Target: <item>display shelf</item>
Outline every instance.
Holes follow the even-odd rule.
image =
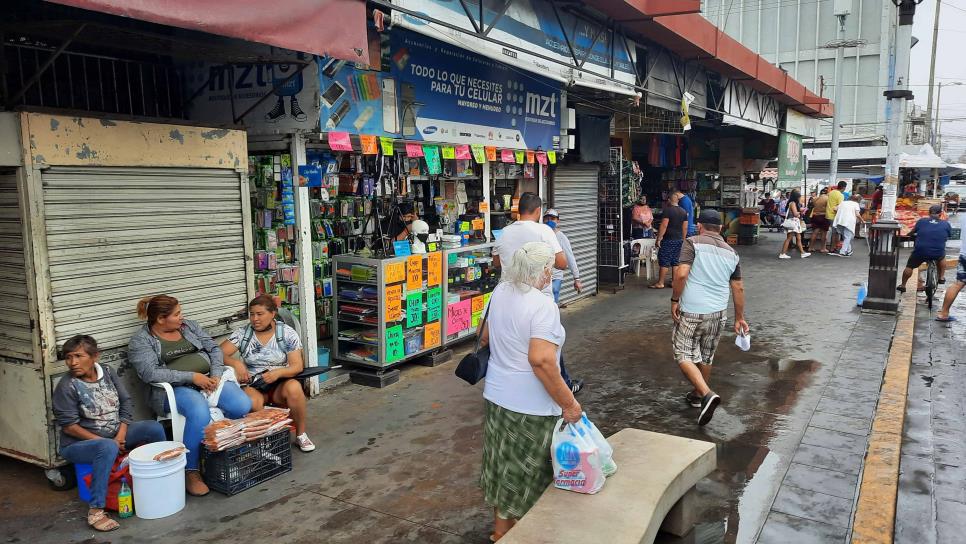
[[[444,250],[445,276],[447,280],[444,296],[445,310],[443,322],[443,337],[446,344],[458,342],[475,335],[490,294],[499,282],[499,270],[493,266],[492,250],[495,243],[484,243],[457,248]],[[460,296],[461,292],[472,291],[473,295],[465,294]]]

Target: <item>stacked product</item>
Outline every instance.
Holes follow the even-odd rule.
[[[232,420],[227,419],[211,423],[205,429],[203,443],[208,451],[222,451],[244,443],[258,440],[290,425],[292,421],[289,417],[289,409],[269,407],[251,413],[240,419]]]

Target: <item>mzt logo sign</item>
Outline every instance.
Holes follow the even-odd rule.
[[[527,115],[532,115],[550,118],[556,118],[556,104],[558,99],[557,95],[546,96],[531,92],[527,92],[526,97],[526,111]]]

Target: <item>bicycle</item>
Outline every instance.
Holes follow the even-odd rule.
[[[929,260],[926,274],[925,291],[927,302],[927,307],[931,310],[933,306],[933,300],[938,284],[938,266],[936,260]]]

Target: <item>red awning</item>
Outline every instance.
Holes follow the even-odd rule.
[[[355,62],[369,63],[366,29],[366,3],[362,0],[286,0],[282,2],[254,0],[47,0],[55,3],[171,26],[227,36],[313,54],[326,55]]]

